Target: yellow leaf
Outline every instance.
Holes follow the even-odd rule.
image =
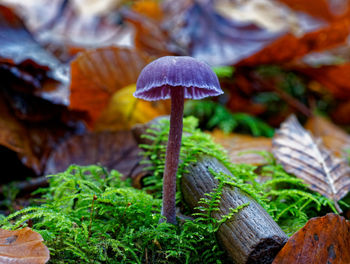
[[[96,122],[94,130],[96,131],[111,130],[109,131],[127,130],[137,123],[145,123],[153,119],[158,116],[162,115],[166,115],[170,113],[170,100],[163,100],[154,102],[150,102],[138,99],[136,99],[133,95],[136,89],[136,85],[132,84],[121,89],[115,92],[111,98],[109,102],[107,107],[105,108],[97,122]]]

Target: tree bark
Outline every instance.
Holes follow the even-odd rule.
[[[227,186],[223,189],[220,206],[220,210],[215,212],[212,216],[217,219],[221,219],[221,216],[229,213],[230,209],[246,203],[250,204],[242,209],[229,220],[221,225],[217,233],[217,238],[222,246],[235,263],[239,264],[248,263],[271,263],[278,252],[286,242],[288,238],[285,234],[267,212],[253,199],[239,189]],[[210,193],[217,187],[218,182],[211,174],[208,169],[211,168],[216,172],[220,172],[231,175],[227,168],[216,159],[208,156],[202,156],[194,163],[187,167],[188,173],[182,176],[181,183],[181,189],[186,203],[193,209],[199,205],[198,203],[201,198],[205,197],[204,193]]]

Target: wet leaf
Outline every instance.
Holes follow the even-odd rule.
[[[12,231],[0,229],[0,262],[3,264],[43,264],[48,262],[50,257],[48,248],[42,243],[43,240],[40,234],[37,233],[27,227],[19,230]]]
[[[110,47],[106,47],[81,53],[78,57],[71,62],[70,108],[75,110],[86,111],[89,115],[91,119],[90,125],[93,125],[100,116],[102,112],[115,92],[128,85],[136,83],[137,78],[142,69],[148,63],[148,58],[136,51],[124,48]]]
[[[64,142],[55,149],[50,156],[47,163],[45,174],[53,174],[64,171],[72,164],[83,165],[100,164],[109,169],[116,169],[127,177],[131,174],[133,170],[137,168],[138,164],[141,159],[141,155],[138,155],[140,150],[130,131],[120,131],[118,132],[97,132],[80,135],[75,135]]]
[[[341,208],[336,203],[350,191],[350,168],[345,160],[337,158],[328,150],[323,146],[320,140],[316,141],[311,134],[304,129],[299,123],[294,114],[284,122],[274,136],[272,146],[272,151],[277,161],[281,163],[286,171],[304,180],[308,184],[310,189],[318,192],[334,201],[338,211],[341,212]]]
[[[304,227],[293,235],[282,249],[277,255],[272,264],[302,264],[306,263],[311,264],[317,264],[321,263],[336,264],[350,263],[350,223],[345,218],[335,214],[328,214],[322,217],[317,217],[310,219]]]
[[[48,70],[58,68],[59,62],[56,58],[46,51],[37,43],[29,32],[25,27],[21,19],[10,9],[4,6],[0,6],[0,22],[1,28],[0,43],[1,47],[0,54],[0,62],[12,65],[20,65],[28,71],[32,70],[37,73],[40,69],[42,74],[48,71]]]
[[[3,82],[3,87],[10,87],[18,92],[35,95],[36,96],[55,103],[64,105],[68,103],[68,91],[67,87],[68,81],[68,72],[66,66],[62,65],[53,55],[48,52],[40,45],[36,42],[31,34],[24,25],[21,19],[10,9],[0,5],[0,44],[1,48],[0,53],[0,72]]]
[[[335,155],[339,157],[347,155],[346,150],[350,148],[350,136],[343,130],[339,127],[335,125],[329,120],[323,117],[319,116],[315,116],[308,119],[307,123],[305,124],[305,128],[312,132],[313,135],[317,138],[321,138],[323,143],[324,143],[325,147],[332,151]]]
[[[267,160],[261,155],[258,153],[264,151],[271,152],[272,142],[270,138],[260,137],[254,137],[246,135],[234,134],[226,134],[219,130],[215,130],[211,134],[215,142],[223,146],[228,153],[229,158],[232,163],[245,163],[257,165],[266,164]]]
[[[170,100],[165,100],[155,101],[151,102],[135,98],[133,95],[136,89],[136,85],[133,84],[115,92],[100,117],[96,122],[94,129],[96,131],[113,130],[111,131],[124,130],[129,130],[134,125],[138,123],[145,123],[161,115],[166,115],[170,113]]]

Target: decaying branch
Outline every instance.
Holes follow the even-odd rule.
[[[235,263],[271,263],[288,238],[273,219],[270,216],[257,202],[237,188],[227,186],[223,189],[220,206],[220,210],[215,212],[212,216],[220,220],[223,215],[229,214],[230,208],[235,208],[246,203],[250,204],[243,208],[228,221],[222,224],[217,233],[217,238],[225,250],[231,257]],[[186,203],[193,209],[199,205],[198,203],[201,198],[205,197],[204,193],[210,193],[217,187],[218,182],[209,171],[209,168],[216,172],[221,172],[227,174],[231,174],[217,159],[207,156],[203,156],[198,159],[196,163],[192,163],[187,167],[188,173],[182,176],[181,189]]]

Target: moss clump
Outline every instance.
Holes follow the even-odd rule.
[[[224,263],[223,252],[219,250],[215,236],[215,232],[220,224],[241,208],[233,211],[221,221],[212,221],[207,211],[219,201],[217,193],[209,194],[202,202],[200,217],[193,221],[187,220],[182,222],[177,226],[165,223],[159,224],[161,200],[155,198],[143,191],[132,188],[129,183],[120,180],[120,174],[114,170],[109,173],[99,166],[72,166],[65,172],[50,176],[50,187],[41,190],[43,197],[40,206],[30,207],[17,212],[2,220],[2,227],[14,229],[27,225],[29,220],[33,223],[33,229],[41,234],[50,250],[51,256],[50,263]]]

